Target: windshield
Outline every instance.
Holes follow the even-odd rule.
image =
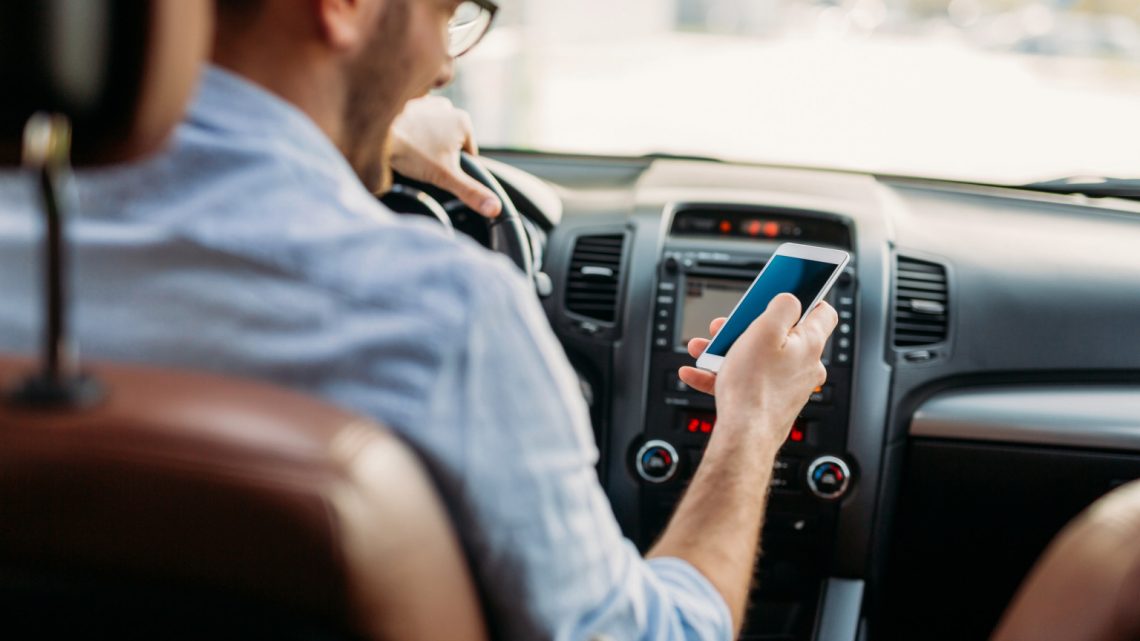
[[[457,79],[448,94],[472,114],[480,142],[486,147],[597,154],[634,155],[661,153],[1006,184],[1021,184],[1073,175],[1140,177],[1140,1],[1122,0],[504,0],[495,26],[480,45],[458,63]]]

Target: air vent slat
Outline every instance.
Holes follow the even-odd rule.
[[[943,266],[937,264],[899,256],[898,267],[900,271],[908,271],[933,274],[945,274]]]
[[[947,339],[949,295],[946,271],[942,265],[900,256],[896,267],[893,343],[898,348],[907,348],[927,346],[943,342]]]
[[[896,325],[896,332],[906,333],[907,332],[940,334],[944,325],[940,323],[904,323],[898,322]]]
[[[624,234],[583,236],[578,239],[573,250],[566,284],[565,305],[568,311],[602,322],[613,323],[616,317],[618,290],[621,276],[620,271],[625,242]]]
[[[943,324],[946,322],[946,315],[936,315],[920,314],[914,313],[908,310],[897,309],[895,314],[896,322],[937,322]]]
[[[898,273],[899,280],[907,280],[944,283],[944,276],[940,274],[935,274],[923,272],[918,272],[900,269]]]
[[[574,262],[579,263],[588,263],[594,261],[608,261],[620,259],[621,252],[618,250],[613,252],[593,251],[583,251],[575,255]]]
[[[940,303],[944,305],[948,302],[947,294],[941,293],[925,292],[920,290],[900,289],[896,291],[896,295],[900,301],[905,301],[905,309],[913,309],[913,301],[927,301]]]
[[[585,279],[568,284],[568,292],[573,293],[579,291],[588,291],[592,292],[606,290],[616,290],[618,285],[609,279],[595,278]]]
[[[911,280],[899,279],[898,286],[901,289],[919,290],[935,292],[942,292],[946,291],[946,287],[944,283],[931,283]]]

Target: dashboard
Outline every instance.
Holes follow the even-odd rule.
[[[1140,207],[1128,201],[1099,201],[980,186],[837,172],[664,158],[604,158],[503,152],[491,155],[493,169],[543,234],[543,269],[553,284],[543,306],[583,384],[601,457],[598,473],[626,535],[644,550],[658,537],[697,466],[717,419],[712,399],[687,388],[675,377],[678,366],[691,363],[683,344],[729,310],[781,242],[793,241],[844,249],[854,257],[828,298],[842,318],[824,354],[829,383],[816,390],[779,455],[773,479],[752,607],[742,639],[985,639],[1032,562],[1062,525],[1110,488],[1140,476]]]

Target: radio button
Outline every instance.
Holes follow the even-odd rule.
[[[653,440],[644,444],[637,453],[635,460],[635,467],[638,474],[645,481],[657,484],[664,483],[672,479],[677,473],[679,462],[677,453],[671,444],[660,440]]]
[[[851,473],[848,466],[843,460],[832,456],[825,456],[815,459],[809,467],[807,473],[807,484],[812,493],[821,498],[832,500],[842,497],[846,492],[849,486]]]

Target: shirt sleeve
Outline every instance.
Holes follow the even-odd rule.
[[[631,542],[623,538],[595,471],[598,455],[578,381],[527,282],[505,263],[494,261],[487,270],[472,270],[470,311],[462,347],[447,358],[429,402],[424,437],[427,449],[451,458],[440,461],[436,470],[486,596],[493,629],[507,639],[727,640],[732,638],[732,618],[723,599],[707,579],[685,561],[671,557],[645,561]]]

